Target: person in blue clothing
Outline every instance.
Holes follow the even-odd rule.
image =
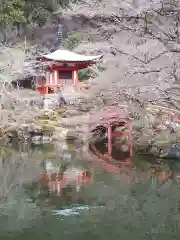
[[[62,107],[67,105],[67,102],[63,96],[61,92],[59,93],[58,102],[59,106]]]

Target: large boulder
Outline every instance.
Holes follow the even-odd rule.
[[[74,130],[68,130],[67,132],[66,139],[69,140],[75,140],[77,138],[76,131]]]
[[[18,133],[19,128],[17,124],[13,124],[9,126],[7,126],[4,130],[4,132],[9,139],[18,139],[19,136]]]
[[[46,120],[53,120],[57,118],[58,114],[57,112],[51,109],[44,109],[43,111],[42,109],[37,117],[37,119]]]

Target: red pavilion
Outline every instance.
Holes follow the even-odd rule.
[[[87,67],[92,65],[102,58],[102,55],[92,56],[87,56],[75,53],[67,50],[63,50],[59,49],[54,52],[51,53],[46,55],[41,55],[43,56],[37,59],[42,62],[43,62],[43,67],[46,72],[45,77],[43,76],[38,76],[36,79],[36,90],[41,94],[46,94],[53,93],[61,89],[62,86],[67,85],[71,85],[75,86],[77,85],[79,81],[78,76],[78,70],[87,68]]]

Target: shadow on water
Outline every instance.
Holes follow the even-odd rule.
[[[163,239],[174,239],[179,237],[180,211],[179,204],[180,192],[179,183],[180,167],[179,163],[171,161],[167,161],[157,165],[153,159],[145,159],[148,157],[134,154],[131,167],[125,167],[120,174],[115,174],[109,171],[100,164],[87,160],[79,150],[81,149],[74,143],[69,143],[61,142],[57,144],[35,145],[18,144],[17,142],[8,147],[0,146],[1,167],[0,178],[2,188],[0,202],[1,213],[0,220],[0,235],[1,239],[56,239],[60,237],[64,239],[77,239],[82,238],[93,239],[117,239],[121,238],[136,239],[150,239],[154,238]],[[117,148],[113,148],[112,154],[115,161],[110,163],[118,166],[118,162],[123,162],[123,158],[127,158],[127,155],[123,155]],[[106,152],[107,144],[102,142],[95,145],[102,154]]]
[[[112,154],[111,155],[112,159],[115,159],[120,162],[123,162],[125,159],[130,157],[129,154],[129,152],[128,151],[124,152],[121,151],[117,148],[119,147],[114,146],[112,150]],[[105,138],[103,139],[101,140],[103,141],[96,141],[94,144],[96,149],[98,149],[101,153],[102,154],[106,154],[108,151],[107,143],[107,139]]]

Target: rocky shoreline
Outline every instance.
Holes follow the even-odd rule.
[[[60,108],[60,111],[49,111],[45,111],[33,121],[30,123],[25,123],[20,125],[15,123],[7,124],[10,125],[1,129],[1,137],[6,139],[10,141],[16,140],[24,142],[29,141],[33,143],[38,143],[40,142],[44,143],[53,141],[74,139],[76,138],[76,134],[74,130],[69,128],[69,129],[61,126],[61,119],[64,117],[62,116],[69,113],[65,110]]]
[[[70,119],[74,116],[76,118],[87,113],[89,109],[93,107],[93,102],[91,103],[85,102],[84,97],[79,95],[79,89],[76,93],[76,95],[70,94],[73,98],[69,100],[67,95],[66,97],[67,101],[70,101],[70,104],[66,104],[63,106],[59,106],[54,96],[48,95],[48,101],[49,106],[44,106],[43,101],[44,101],[41,96],[33,96],[33,102],[31,96],[33,91],[29,91],[22,89],[15,91],[11,89],[8,93],[11,98],[5,99],[4,102],[1,113],[0,128],[0,136],[5,142],[12,141],[30,142],[39,144],[39,142],[43,143],[54,141],[64,140],[68,140],[77,139],[76,126],[67,126],[63,124],[63,120]]]
[[[140,153],[145,154],[150,154],[154,156],[165,156],[171,147],[180,145],[178,125],[171,121],[172,124],[166,124],[158,122],[152,114],[149,114],[146,108],[146,103],[158,104],[176,109],[179,109],[179,104],[180,100],[179,93],[180,86],[179,81],[179,22],[179,18],[177,19],[179,8],[174,2],[165,1],[162,6],[160,3],[148,3],[146,7],[141,3],[138,3],[140,9],[132,3],[126,4],[118,3],[122,8],[115,7],[110,5],[105,1],[98,5],[86,1],[78,3],[74,3],[71,8],[56,13],[56,16],[63,26],[67,36],[65,40],[70,41],[71,37],[79,43],[72,47],[74,52],[89,54],[101,54],[106,55],[100,64],[100,68],[92,69],[97,73],[97,77],[91,81],[81,83],[81,88],[75,97],[74,92],[67,90],[65,95],[73,97],[74,101],[80,94],[86,101],[82,103],[76,102],[75,106],[69,107],[64,110],[45,110],[38,106],[34,108],[29,108],[29,105],[23,103],[21,107],[16,103],[11,107],[7,106],[5,110],[3,108],[1,114],[3,119],[0,120],[0,136],[9,140],[17,139],[21,141],[28,141],[37,142],[42,141],[46,142],[57,141],[61,139],[81,139],[81,141],[86,141],[91,137],[88,130],[87,124],[91,110],[98,111],[104,105],[108,105],[115,102],[120,103],[127,104],[130,111],[139,115],[139,120],[131,116],[133,120],[133,140],[135,149]],[[31,58],[35,56],[38,52],[44,53],[49,50],[56,41],[57,33],[53,23],[50,22],[42,28],[38,27],[34,33],[33,42],[31,36],[32,28],[27,35],[27,48],[29,52],[27,59],[21,45],[11,48],[6,51],[11,53],[12,62],[16,62],[18,56],[21,64],[13,66],[14,72],[9,67],[9,56],[2,61],[6,67],[4,78],[7,79],[10,75],[18,76],[19,72],[26,71],[31,74],[35,64]],[[10,98],[14,98],[24,102],[25,98],[20,96],[19,92],[15,93],[13,90],[13,95],[2,94],[1,105],[6,105]],[[19,65],[26,65],[19,71]],[[15,114],[15,116],[8,116]]]
[[[91,140],[92,134],[89,128],[92,112],[98,112],[103,105],[100,97],[97,99],[89,96],[86,91],[86,98],[85,95],[84,90],[78,90],[79,95],[72,97],[71,101],[75,101],[77,104],[68,104],[62,107],[52,106],[49,108],[44,108],[36,105],[36,110],[32,107],[31,111],[34,112],[32,119],[30,114],[20,121],[12,121],[6,122],[0,126],[1,139],[5,142],[19,141],[22,142],[30,142],[34,144],[42,144],[67,140],[76,140],[82,143],[86,143]],[[132,128],[133,144],[136,151],[140,154],[147,154],[158,158],[163,157],[167,157],[170,152],[172,147],[178,148],[180,144],[180,124],[174,121],[175,117],[180,116],[180,112],[178,110],[166,108],[155,104],[148,105],[145,107],[135,107],[132,103],[126,106],[129,108],[130,117],[132,120]],[[169,119],[163,120],[163,116],[169,116]]]

